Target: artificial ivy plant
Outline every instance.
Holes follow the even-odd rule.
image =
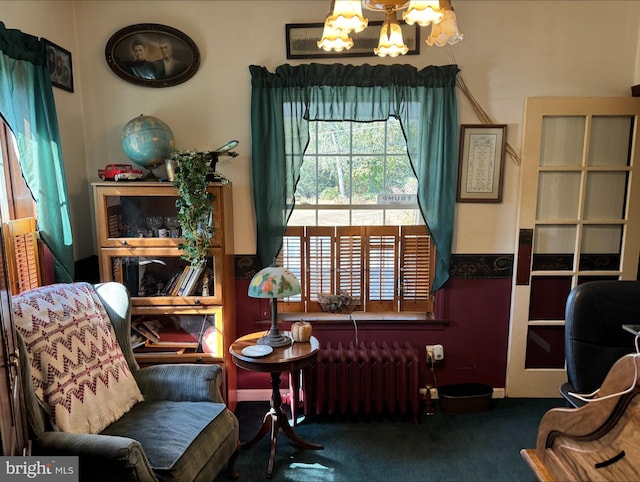
[[[194,266],[201,266],[205,265],[214,230],[212,220],[212,205],[213,195],[207,191],[209,168],[213,155],[208,152],[200,152],[193,150],[173,151],[170,157],[174,164],[174,175],[173,184],[177,188],[179,197],[176,203],[178,210],[177,216],[182,229],[182,236],[185,242],[178,245],[178,248],[184,250],[183,258]]]

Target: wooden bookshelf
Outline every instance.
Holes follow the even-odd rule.
[[[194,326],[207,325],[207,344],[201,339],[197,348],[189,347],[174,353],[134,353],[140,366],[169,363],[214,363],[223,366],[225,373],[225,387],[227,403],[234,407],[236,399],[236,386],[235,367],[229,358],[229,347],[235,338],[235,282],[233,248],[232,184],[211,183],[208,190],[212,193],[214,238],[205,270],[209,281],[206,296],[202,295],[203,272],[198,273],[180,292],[167,289],[174,274],[189,271],[178,245],[184,241],[181,237],[166,236],[169,231],[166,219],[178,216],[175,202],[178,198],[177,190],[171,183],[142,181],[122,182],[103,181],[92,183],[93,189],[101,281],[118,281],[127,286],[132,298],[132,324],[145,319],[158,319],[164,323],[180,324],[192,330]],[[164,219],[163,227],[154,229],[146,220],[152,216]]]

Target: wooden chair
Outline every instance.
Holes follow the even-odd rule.
[[[583,481],[590,480],[623,481],[640,481],[640,459],[637,455],[640,450],[637,434],[640,429],[640,389],[638,383],[640,376],[640,356],[634,353],[623,356],[612,367],[594,400],[579,408],[554,408],[544,415],[539,426],[535,449],[523,449],[520,454],[540,481]]]

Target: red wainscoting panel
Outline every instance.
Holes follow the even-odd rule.
[[[434,382],[431,372],[427,369],[424,345],[430,344],[443,344],[445,359],[435,367],[438,385],[473,382],[486,384],[495,388],[505,387],[511,288],[511,278],[497,279],[450,279],[436,298],[438,316],[449,321],[449,326],[403,323],[358,324],[358,342],[381,344],[385,341],[409,342],[418,349],[420,356],[420,386]],[[237,305],[237,337],[268,328],[268,324],[269,310],[268,304],[259,299],[249,298],[247,294],[249,280],[238,279],[236,283]],[[329,343],[336,345],[341,342],[346,346],[356,340],[353,326],[349,323],[342,325],[316,323],[313,327],[313,333],[323,345]],[[268,374],[254,373],[238,369],[238,389],[270,388]]]

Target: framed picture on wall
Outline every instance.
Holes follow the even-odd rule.
[[[179,30],[165,25],[148,23],[132,25],[121,29],[114,33],[108,41],[105,48],[106,61],[113,72],[125,81],[138,85],[149,87],[167,87],[177,85],[185,82],[195,75],[200,63],[200,56],[199,49],[191,38]]]
[[[506,141],[506,125],[461,125],[458,166],[457,202],[470,202],[485,203],[502,201],[502,190]]]
[[[354,45],[351,49],[340,52],[326,51],[317,46],[317,42],[322,39],[324,23],[298,23],[285,25],[287,59],[328,58],[359,57],[375,56],[374,48],[378,47],[380,31],[383,21],[371,21],[363,32],[348,34],[354,40]],[[409,49],[407,55],[415,55],[420,53],[420,33],[418,24],[410,25],[400,22],[404,42]]]
[[[72,65],[72,58],[71,53],[67,50],[46,39],[43,39],[46,46],[47,64],[52,85],[70,92],[74,92]]]

